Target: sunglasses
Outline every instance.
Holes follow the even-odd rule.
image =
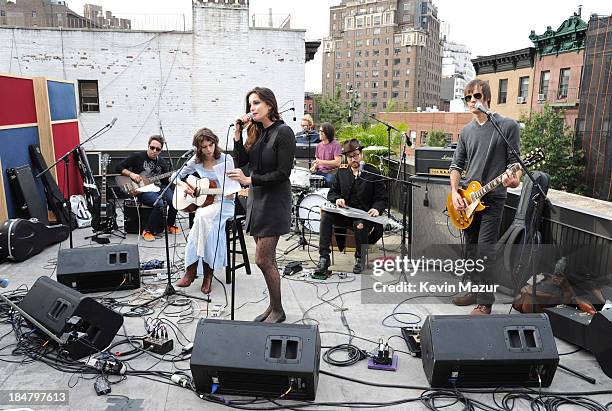
[[[466,103],[470,101],[471,101],[472,97],[473,97],[477,100],[481,100],[482,98],[482,94],[480,93],[475,93],[472,95],[467,95],[463,97],[463,98]]]
[[[149,148],[151,151],[155,151],[160,152],[162,151],[162,148],[160,147],[153,146],[149,146]]]

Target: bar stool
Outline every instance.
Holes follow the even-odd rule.
[[[237,270],[243,267],[245,267],[247,275],[251,275],[251,271],[242,224],[246,217],[245,215],[235,215],[227,220],[225,229],[226,233],[226,245],[227,249],[228,263],[226,266],[226,284],[232,284],[232,270]],[[241,255],[243,262],[236,265],[236,255]],[[237,239],[240,244],[240,249],[237,249]]]

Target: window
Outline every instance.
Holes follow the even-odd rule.
[[[396,57],[393,61],[393,65],[399,65],[401,61],[401,59],[397,58]]]
[[[499,82],[498,104],[505,104],[507,100],[507,95],[508,79],[500,79]]]
[[[32,13],[32,17],[35,18],[37,17],[37,11],[33,10]]]
[[[100,112],[99,105],[98,83],[97,80],[78,80],[79,98],[80,111],[83,113],[88,112]]]
[[[0,10],[0,17],[5,17],[6,15],[6,11],[4,10]]]
[[[539,93],[538,100],[546,100],[547,98],[549,86],[550,76],[550,71],[542,71],[541,74],[540,78]]]
[[[565,68],[560,70],[559,83],[558,98],[567,98],[569,86],[570,70],[569,68]]]
[[[524,102],[526,102],[528,95],[529,81],[529,77],[520,77],[519,80],[519,86],[518,97],[523,99]]]
[[[420,134],[420,145],[426,145],[427,141],[428,132],[426,131],[421,131]]]

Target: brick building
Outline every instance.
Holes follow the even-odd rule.
[[[222,0],[206,2],[200,0],[193,4],[193,31],[171,32],[108,29],[0,28],[0,72],[21,76],[41,76],[77,82],[80,132],[83,139],[100,129],[114,117],[119,119],[109,132],[87,144],[86,150],[139,150],[145,147],[147,137],[163,130],[171,150],[189,149],[194,131],[203,126],[211,128],[225,144],[228,127],[238,113],[244,113],[246,92],[256,86],[270,87],[275,93],[279,105],[296,102],[296,123],[291,112],[283,114],[284,121],[295,130],[299,130],[299,120],[303,113],[306,50],[305,29],[263,28],[250,27],[248,0]]]
[[[0,0],[0,26],[39,27],[91,27],[91,22],[69,8],[66,1],[58,0],[18,0],[10,2],[6,0]]]
[[[342,90],[342,97],[347,98],[346,90],[351,87],[360,101],[362,110],[376,112],[384,110],[389,100],[394,98],[403,109],[414,110],[418,107],[434,106],[439,104],[441,73],[441,47],[439,34],[440,30],[436,7],[431,1],[413,0],[342,0],[341,5],[330,7],[330,36],[323,41],[323,95],[332,95],[338,87]],[[352,120],[359,121],[361,116],[357,112]]]

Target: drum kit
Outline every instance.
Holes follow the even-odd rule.
[[[305,229],[313,233],[319,233],[320,217],[320,206],[326,202],[329,188],[325,188],[325,180],[324,176],[312,174],[308,169],[300,167],[295,167],[292,171],[290,178],[293,196],[293,210],[296,223],[295,230],[299,230],[298,224],[302,223]]]

